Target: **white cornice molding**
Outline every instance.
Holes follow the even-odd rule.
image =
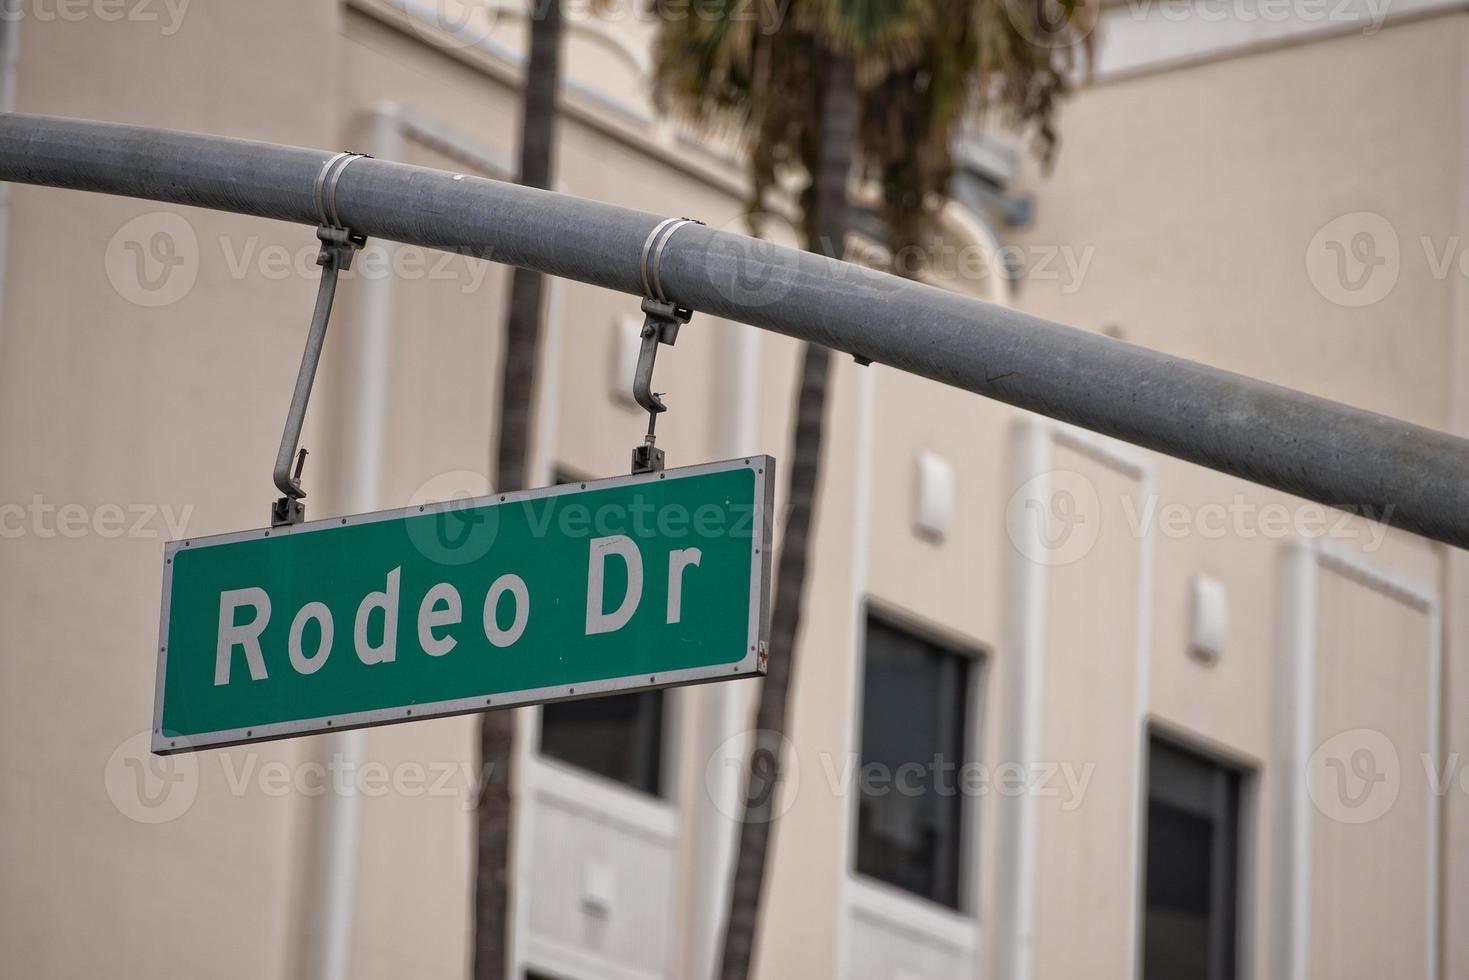
[[[652,118],[645,108],[613,99],[593,86],[568,77],[563,86],[559,107],[565,116],[698,179],[740,200],[749,196],[749,179],[742,169],[717,152],[687,153],[688,139],[674,122]],[[513,89],[520,85],[524,62],[523,55],[487,37],[473,44],[456,43],[446,32],[435,29],[428,0],[345,0],[345,7],[369,16],[380,24],[438,49],[443,54]]]
[[[1465,9],[1464,0],[1122,0],[1102,11],[1098,22],[1094,80],[1102,81],[1246,53],[1254,50],[1347,34],[1373,34],[1398,22]]]

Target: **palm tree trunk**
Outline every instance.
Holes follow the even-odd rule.
[[[794,423],[792,458],[788,474],[788,510],[782,540],[770,635],[771,653],[757,711],[755,743],[748,772],[745,803],[720,972],[721,980],[746,980],[753,960],[774,802],[780,776],[780,747],[787,725],[788,697],[801,618],[814,506],[818,485],[831,353],[825,346],[805,345]],[[841,258],[848,220],[848,182],[851,172],[858,106],[853,64],[848,57],[833,54],[828,65],[821,106],[818,163],[813,179],[812,212],[807,223],[810,250]]]
[[[477,810],[477,845],[475,891],[474,977],[478,980],[503,980],[509,974],[510,882],[510,848],[513,806],[510,790],[512,777],[514,714],[504,709],[483,714],[480,732],[481,789]],[[516,267],[510,285],[502,362],[495,476],[496,490],[522,489],[527,478],[534,373],[536,367],[544,282],[543,275]],[[521,118],[520,183],[529,186],[549,188],[553,159],[562,21],[561,0],[550,0],[533,6]]]

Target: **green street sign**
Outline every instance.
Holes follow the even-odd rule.
[[[718,463],[169,543],[166,549],[152,751],[161,754],[565,699],[755,675],[765,671],[774,459],[765,455]]]

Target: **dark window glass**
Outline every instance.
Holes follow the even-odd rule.
[[[657,795],[661,792],[663,690],[653,690],[548,704],[543,707],[540,751],[544,755],[573,765],[647,793]]]
[[[1144,980],[1232,980],[1235,974],[1240,774],[1210,760],[1154,738],[1150,743],[1144,938]]]
[[[544,755],[575,766],[649,794],[662,794],[662,761],[664,692],[660,689],[544,705],[542,713],[540,752]],[[579,482],[583,478],[565,471],[557,471],[557,484]]]
[[[958,771],[965,761],[970,656],[933,643],[875,617],[867,618],[866,637],[856,859],[857,871],[938,903],[957,908],[960,902],[962,798],[958,791]]]

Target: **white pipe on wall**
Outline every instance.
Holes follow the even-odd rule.
[[[1017,532],[1036,536],[1031,547],[1010,549],[1005,639],[1000,666],[1003,689],[1000,743],[1000,760],[1025,767],[1035,760],[1040,750],[1048,584],[1047,567],[1026,556],[1045,553],[1040,523],[1027,521]],[[997,834],[993,924],[992,975],[1010,980],[1029,980],[1033,970],[1035,897],[1036,809],[1032,793],[1001,801],[997,809]],[[1052,441],[1048,423],[1024,418],[1016,423],[1013,484],[1018,493],[1024,487],[1028,500],[1048,501],[1051,492],[1047,475],[1051,467]]]
[[[328,344],[345,348],[334,440],[336,444],[333,509],[348,514],[382,509],[385,437],[396,285],[393,275],[353,280],[343,322],[328,334]],[[322,736],[323,755],[346,775],[347,786],[334,785],[314,812],[304,900],[305,945],[300,975],[311,980],[345,980],[350,975],[362,801],[355,791],[356,774],[363,761],[367,732],[357,730]],[[401,126],[393,106],[366,112],[358,126],[363,151],[383,160],[399,160],[402,154]],[[369,247],[396,249],[394,244],[370,241]]]
[[[698,758],[703,765],[696,774],[694,828],[691,932],[684,975],[694,979],[714,976],[727,911],[740,809],[741,763],[745,755],[743,741],[735,737],[749,726],[751,685],[717,684],[706,686],[702,692],[685,691],[683,697],[703,696],[703,710],[697,735]],[[758,394],[761,339],[757,330],[724,320],[717,328],[714,451],[716,458],[727,458],[757,451],[760,403]]]
[[[1293,542],[1284,550],[1281,562],[1279,639],[1280,655],[1277,666],[1276,709],[1279,801],[1277,805],[1273,892],[1276,902],[1270,975],[1281,980],[1305,980],[1310,974],[1309,942],[1312,808],[1307,791],[1307,773],[1315,726],[1315,662],[1316,658],[1319,566],[1317,553],[1307,542]]]

